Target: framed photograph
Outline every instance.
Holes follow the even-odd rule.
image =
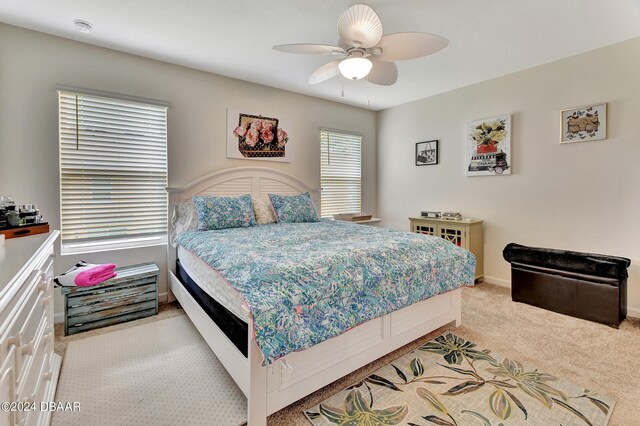
[[[227,133],[227,158],[231,158],[285,162],[290,162],[289,155],[287,157],[289,137],[287,133],[283,128],[279,118],[240,112],[228,108],[227,113],[228,128]]]
[[[561,111],[561,134],[560,143],[566,143],[603,140],[607,138],[607,103],[603,103],[568,109]]]
[[[438,148],[439,148],[439,140],[432,140],[430,141],[420,142],[416,143],[415,154],[415,162],[416,166],[433,165],[438,164],[439,156]]]
[[[466,172],[467,176],[476,176],[511,175],[511,115],[504,115],[476,121],[468,123],[467,139],[466,160],[467,168]]]

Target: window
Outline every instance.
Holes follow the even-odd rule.
[[[361,212],[361,147],[362,139],[360,135],[335,130],[321,129],[321,217],[330,217],[335,214]]]
[[[61,226],[63,254],[158,244],[166,241],[167,219],[167,106],[59,90],[60,194]]]

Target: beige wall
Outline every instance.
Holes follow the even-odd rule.
[[[37,203],[52,227],[59,227],[58,137],[56,84],[62,84],[167,101],[172,104],[168,114],[169,185],[174,186],[184,185],[205,174],[225,168],[252,165],[277,168],[296,176],[312,187],[320,187],[320,157],[319,130],[321,126],[363,133],[363,210],[374,213],[376,205],[376,155],[375,112],[241,81],[59,38],[0,23],[0,194],[14,196],[20,203]],[[290,138],[291,164],[226,159],[226,110],[228,106],[276,116],[286,121]],[[112,262],[123,265],[155,259],[163,271],[161,291],[166,292],[166,259],[164,246],[77,256],[63,256],[58,259],[56,271],[64,270],[80,257],[92,262]],[[57,313],[62,308],[57,299]]]
[[[508,242],[517,242],[527,245],[579,250],[625,256],[632,259],[629,294],[629,305],[634,316],[640,316],[640,143],[638,136],[640,110],[640,38],[383,111],[378,114],[378,213],[389,227],[408,230],[408,216],[419,214],[421,209],[462,211],[464,215],[485,220],[484,268],[488,280],[508,286],[510,276],[509,265],[502,258],[501,251]],[[466,177],[464,145],[468,120],[513,113],[512,176]],[[559,145],[559,110],[600,101],[608,102],[609,140]],[[415,142],[440,139],[440,165],[415,167],[414,162]]]
[[[380,215],[388,227],[408,229],[407,217],[425,209],[457,210],[485,220],[485,270],[489,280],[508,285],[509,270],[500,253],[507,242],[608,253],[630,257],[635,262],[631,269],[629,304],[635,316],[640,316],[640,228],[638,221],[640,202],[640,146],[634,132],[640,113],[640,39],[635,40],[397,107],[376,114],[370,111],[261,86],[0,24],[0,194],[11,194],[21,202],[36,202],[53,226],[58,226],[58,159],[56,83],[170,101],[169,116],[169,184],[179,186],[213,170],[250,164],[269,166],[289,172],[312,186],[319,186],[319,156],[318,127],[323,126],[364,133],[363,166],[363,209]],[[286,164],[225,159],[226,106],[278,115],[291,124],[292,163]],[[513,113],[512,176],[465,178],[464,141],[467,121],[507,113]],[[559,109],[599,101],[609,101],[609,137],[608,141],[558,145]],[[81,256],[89,261],[128,264],[154,259],[166,271],[164,246]],[[440,166],[414,167],[414,142],[435,138],[441,139]],[[58,258],[57,271],[64,270],[80,256]],[[166,292],[166,276],[161,289]],[[376,154],[376,122],[378,142]]]

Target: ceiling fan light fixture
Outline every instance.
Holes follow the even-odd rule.
[[[279,45],[273,47],[274,50],[291,53],[321,55],[338,54],[339,58],[326,63],[315,70],[308,79],[309,84],[315,85],[339,76],[352,80],[366,79],[368,83],[380,86],[390,86],[396,83],[398,78],[398,70],[395,62],[421,58],[445,49],[449,44],[449,40],[437,35],[420,32],[401,32],[384,35],[382,24],[379,17],[371,7],[361,4],[356,4],[347,9],[340,17],[338,21],[339,40],[336,46],[331,45],[303,43]]]
[[[369,59],[361,57],[353,57],[342,60],[338,65],[341,74],[346,78],[354,80],[358,80],[363,78],[367,76],[371,70],[373,63]]]

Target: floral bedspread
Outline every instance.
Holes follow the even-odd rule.
[[[474,283],[475,261],[473,254],[439,238],[405,232],[341,222],[324,220],[316,223],[284,223],[220,230],[187,232],[177,239],[178,244],[197,255],[223,276],[243,297],[250,309],[257,343],[265,358],[266,365],[289,353],[302,350],[341,334],[357,325],[441,293]]]

